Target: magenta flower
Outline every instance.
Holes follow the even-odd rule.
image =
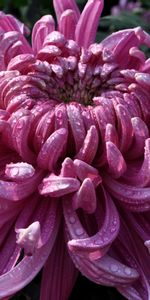
[[[40,300],[67,300],[76,279],[78,270],[85,276],[98,284],[115,287],[129,300],[146,300],[150,299],[150,171],[150,61],[139,48],[144,44],[150,47],[150,36],[140,28],[125,30],[112,34],[99,44],[94,44],[97,27],[103,6],[103,0],[89,0],[81,15],[74,0],[53,0],[57,17],[58,25],[56,26],[52,16],[44,16],[35,24],[32,34],[32,48],[23,35],[29,31],[12,16],[1,13],[0,18],[0,147],[0,287],[0,300],[11,296],[31,281],[44,265]]]
[[[133,12],[137,10],[141,9],[141,2],[137,1],[139,0],[132,2],[134,1],[123,0],[119,0],[119,4],[112,7],[111,12],[112,15],[116,16],[120,15],[121,12],[130,12],[134,11]]]

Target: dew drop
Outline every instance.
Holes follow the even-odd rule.
[[[110,267],[111,271],[113,272],[117,272],[118,270],[118,266],[114,264],[113,263]]]
[[[69,217],[70,223],[74,224],[76,220],[75,217],[71,216],[70,219]]]
[[[17,167],[16,169],[15,167],[11,170],[12,176],[14,176],[18,175],[19,171]]]
[[[75,230],[77,235],[82,235],[84,233],[82,228],[78,228]]]
[[[127,267],[124,269],[124,271],[127,275],[131,275],[131,269]]]
[[[117,227],[112,226],[110,229],[111,234],[112,233],[115,232],[116,228]]]

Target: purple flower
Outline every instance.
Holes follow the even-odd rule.
[[[116,16],[120,15],[121,12],[130,12],[138,10],[136,9],[141,9],[141,3],[138,1],[132,2],[134,1],[129,2],[128,0],[119,0],[119,4],[112,7],[111,11],[112,15]]]
[[[53,0],[58,22],[56,26],[52,16],[44,16],[35,25],[32,32],[32,48],[24,36],[29,31],[11,15],[0,14],[0,169],[0,299],[11,296],[31,281],[44,265],[40,300],[67,300],[76,279],[78,270],[89,279],[99,284],[116,287],[128,300],[150,300],[150,215],[150,140],[149,136],[150,122],[150,61],[140,49],[141,45],[150,46],[150,36],[139,27],[114,33],[98,44],[94,43],[98,23],[103,7],[103,0],[89,0],[81,15],[74,0]]]

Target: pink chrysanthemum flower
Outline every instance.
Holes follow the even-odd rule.
[[[10,15],[0,14],[0,177],[0,299],[11,296],[31,281],[44,265],[40,300],[67,300],[76,278],[78,270],[85,276],[96,283],[116,287],[128,300],[150,300],[150,140],[149,136],[150,120],[150,61],[139,48],[144,44],[150,47],[150,36],[140,28],[125,30],[112,34],[99,44],[94,43],[96,31],[103,5],[103,0],[89,0],[81,15],[74,0],[53,0],[57,18],[57,27],[51,15],[44,16],[35,24],[32,34],[32,48],[24,36],[27,32],[26,28]]]

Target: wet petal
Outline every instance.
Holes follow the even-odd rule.
[[[92,44],[95,39],[97,29],[99,21],[100,16],[103,9],[103,0],[99,0],[93,1],[94,0],[89,0],[85,6],[85,7],[81,15],[76,28],[75,34],[75,38],[78,44],[83,47],[87,48]],[[84,31],[84,35],[83,33]]]
[[[67,10],[65,10],[61,15],[61,17],[59,23],[59,30],[65,37],[65,38],[74,40],[74,35],[77,21],[75,12],[73,10],[69,9]]]
[[[96,282],[96,283],[104,285],[113,286],[124,284],[130,284],[136,280],[139,276],[136,270],[132,268],[127,267],[127,266],[122,264],[118,261],[107,255],[95,261],[92,261],[82,257],[80,257],[72,253],[71,252],[71,257],[73,260],[76,266],[80,271],[81,273],[92,281]]]
[[[53,221],[51,224],[50,233],[49,231],[50,237],[48,241],[44,246],[37,250],[33,256],[25,256],[21,262],[16,265],[13,269],[7,272],[0,277],[0,287],[1,285],[0,293],[0,297],[2,298],[13,294],[24,287],[26,285],[33,279],[40,270],[46,261],[50,253],[54,243],[54,235],[55,237],[58,230],[59,224],[58,219],[53,219]]]
[[[40,223],[37,221],[33,223],[26,228],[21,228],[16,230],[17,235],[16,238],[17,238],[16,243],[23,248],[24,248],[25,254],[30,256],[31,255],[33,254],[35,250],[38,246],[38,244],[40,241],[41,236],[40,227]]]
[[[15,163],[17,164],[11,163],[6,165],[5,173],[7,177],[7,178],[11,179],[15,181],[19,181],[24,179],[29,178],[33,176],[35,172],[35,170],[32,165],[25,163],[21,162],[23,163]]]
[[[126,182],[134,186],[142,187],[149,186],[150,182],[150,169],[149,165],[150,159],[150,139],[146,139],[145,141],[145,145],[144,160],[141,167],[140,168],[135,168],[135,173],[131,171],[133,170],[129,168],[129,169],[125,175],[124,177]],[[133,169],[134,171],[134,168]]]
[[[38,185],[41,181],[43,177],[43,175],[41,171],[37,172],[32,176],[32,178],[27,179],[23,182],[19,183],[7,181],[0,180],[0,197],[4,199],[7,199],[11,201],[16,201],[21,200],[27,197],[33,193],[37,188]]]
[[[60,230],[55,243],[52,251],[44,267],[42,276],[42,280],[41,293],[40,300],[58,300],[61,298],[63,300],[69,299],[68,298],[70,294],[78,273],[71,260],[67,251],[66,246],[64,242],[64,235],[63,230],[60,229]]]
[[[108,170],[112,175],[113,176],[117,178],[118,177],[122,176],[123,174],[126,170],[126,164],[124,159],[121,153],[117,147],[111,142],[107,142],[106,144],[107,160],[109,168]]]
[[[116,237],[118,233],[119,227],[119,220],[118,213],[109,195],[104,191],[105,211],[105,215],[104,220],[102,225],[99,229],[97,233],[90,237],[89,237],[87,233],[81,224],[75,211],[73,211],[74,207],[74,197],[72,205],[70,199],[64,201],[64,214],[67,226],[69,233],[70,239],[68,242],[68,246],[71,252],[79,254],[83,256],[87,257],[92,260],[98,259],[98,258],[103,256],[108,250],[111,244]],[[100,216],[99,214],[99,218],[101,218]],[[100,207],[97,208],[100,209]]]
[[[143,212],[149,210],[150,208],[150,188],[148,187],[143,188],[127,185],[128,184],[118,182],[114,180],[109,177],[105,178],[105,183],[108,189],[112,195],[124,205],[127,209],[135,211],[139,211]]]
[[[37,160],[38,166],[43,169],[49,169],[50,171],[54,168],[56,167],[57,160],[59,159],[62,154],[64,147],[67,141],[67,132],[65,128],[62,128],[57,130],[53,133],[50,136],[46,141],[42,147],[38,155]]]
[[[97,130],[95,126],[91,126],[87,133],[87,134],[85,138],[83,145],[80,150],[75,157],[76,158],[85,161],[85,162],[91,164],[93,160],[95,157],[97,151],[99,139]]]
[[[41,19],[36,22],[33,28],[32,35],[32,42],[34,53],[36,53],[42,48],[45,37],[50,33],[55,30],[55,22],[52,16],[50,15],[46,15],[41,18]]]
[[[61,173],[59,174],[63,177],[69,177],[76,178],[76,172],[74,164],[72,160],[68,157],[69,158],[66,158],[62,164]]]
[[[70,122],[71,128],[73,135],[75,143],[76,149],[76,151],[79,151],[83,144],[85,137],[86,134],[85,129],[82,118],[79,107],[74,104],[69,104],[67,107],[67,111],[69,120]]]
[[[39,187],[39,191],[41,195],[49,195],[53,197],[60,197],[69,193],[75,192],[80,187],[80,183],[77,179],[73,178],[57,176],[56,176],[52,174],[49,177],[45,178],[44,179],[42,183]]]
[[[73,201],[73,205],[74,209],[78,209],[79,207],[84,209],[87,213],[92,213],[95,211],[96,207],[96,195],[94,187],[92,182],[90,178],[86,178],[83,182],[79,190],[74,195],[72,201]]]
[[[62,0],[61,2],[58,0],[53,0],[53,3],[57,17],[58,23],[61,16],[64,11],[69,9],[73,10],[76,16],[76,20],[78,20],[80,16],[80,12],[77,5],[75,0]]]
[[[90,178],[94,185],[95,186],[99,185],[102,181],[102,179],[97,169],[86,163],[81,160],[75,159],[74,162],[74,164],[76,172],[78,178],[82,181],[87,178]]]

